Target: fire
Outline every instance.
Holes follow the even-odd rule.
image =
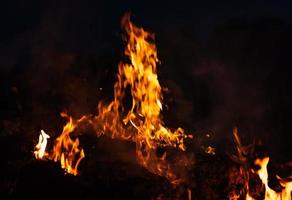
[[[36,146],[35,157],[38,159],[46,158],[61,163],[61,167],[68,173],[78,175],[78,167],[81,161],[85,156],[84,150],[79,145],[79,138],[73,139],[72,134],[82,122],[86,122],[94,128],[98,137],[104,135],[116,139],[126,140],[136,144],[136,156],[137,162],[151,172],[158,175],[166,177],[169,181],[175,185],[182,183],[186,175],[185,173],[192,164],[192,160],[185,155],[173,156],[170,162],[166,148],[173,148],[179,151],[175,152],[184,152],[186,149],[185,141],[193,136],[186,134],[182,128],[172,129],[168,128],[162,120],[161,111],[163,107],[163,101],[162,90],[158,79],[157,70],[158,57],[154,34],[148,32],[143,29],[136,26],[130,21],[130,15],[125,15],[121,22],[127,36],[127,44],[124,53],[129,62],[119,62],[118,69],[117,80],[114,85],[114,99],[109,103],[99,102],[97,109],[99,114],[92,116],[84,116],[77,120],[61,112],[61,116],[67,118],[68,121],[64,127],[62,133],[55,140],[52,152],[48,153],[46,151],[47,139],[50,137],[42,130],[39,138],[39,142]],[[278,178],[280,183],[283,188],[282,192],[276,192],[268,186],[268,175],[267,166],[270,158],[256,159],[255,164],[260,166],[259,171],[252,171],[248,161],[252,146],[243,146],[240,140],[236,127],[233,132],[237,152],[236,156],[231,156],[232,159],[241,166],[238,173],[234,175],[230,175],[230,180],[243,178],[243,188],[240,192],[233,190],[229,195],[229,199],[235,200],[243,197],[247,200],[252,200],[253,198],[249,191],[249,185],[250,173],[254,173],[258,175],[265,187],[265,200],[291,200],[292,182],[290,179],[286,179]],[[130,89],[131,101],[131,105],[128,109],[124,104],[124,100],[128,89]],[[204,152],[208,154],[215,155],[215,149],[210,146]],[[192,197],[191,189],[187,189],[187,195],[190,200]],[[157,151],[162,149],[163,154],[158,155]]]
[[[60,161],[61,163],[61,167],[68,173],[75,175],[79,174],[78,173],[77,169],[80,162],[85,156],[84,151],[83,149],[79,147],[79,140],[77,137],[74,141],[70,136],[70,132],[71,134],[75,129],[76,128],[78,123],[84,120],[87,117],[83,117],[75,122],[73,121],[72,117],[70,117],[66,114],[61,112],[61,116],[64,117],[68,118],[68,122],[67,123],[64,127],[61,135],[56,139],[51,157],[55,162]]]
[[[114,100],[108,104],[101,102],[98,105],[98,114],[88,121],[94,128],[98,136],[104,135],[109,136],[114,139],[121,139],[130,141],[136,143],[136,155],[138,163],[154,173],[166,177],[174,183],[178,183],[179,179],[167,160],[167,154],[165,153],[161,156],[157,156],[157,149],[167,147],[177,148],[184,152],[185,148],[184,140],[192,135],[186,135],[183,129],[179,128],[173,131],[165,126],[161,117],[162,103],[162,96],[161,87],[158,80],[157,71],[157,63],[158,61],[154,35],[146,31],[142,28],[136,27],[130,20],[130,16],[126,14],[122,21],[122,25],[128,37],[125,52],[125,56],[129,58],[129,63],[119,62],[118,69],[117,80],[114,86]],[[123,102],[128,87],[131,91],[132,103],[131,108],[128,110],[124,107]],[[180,163],[184,167],[189,165],[187,159],[182,159]]]
[[[138,162],[154,173],[165,176],[168,178],[172,179],[173,174],[168,174],[169,167],[165,161],[166,154],[159,158],[155,154],[155,150],[159,147],[169,146],[185,150],[184,139],[188,137],[181,128],[179,128],[172,132],[171,130],[164,126],[160,113],[162,109],[162,98],[161,87],[158,80],[157,73],[157,64],[158,60],[154,34],[147,32],[142,28],[137,27],[131,23],[129,15],[127,15],[122,19],[122,24],[128,36],[128,43],[125,50],[125,55],[130,58],[131,63],[120,63],[119,68],[118,81],[115,85],[116,96],[114,101],[121,100],[127,87],[130,86],[132,98],[132,106],[123,121],[125,125],[130,123],[136,130],[135,140],[137,149],[136,150],[137,158]]]
[[[38,143],[35,147],[36,151],[35,149],[34,154],[37,160],[38,159],[42,159],[47,156],[47,152],[45,151],[46,149],[47,143],[47,139],[51,137],[50,136],[46,134],[43,130],[41,130],[41,134],[39,135],[39,139]]]
[[[36,158],[39,159],[47,158],[48,159],[56,161],[54,162],[60,161],[62,167],[66,172],[74,175],[78,175],[78,166],[81,160],[85,157],[84,150],[79,147],[79,140],[77,137],[74,141],[69,135],[74,131],[78,124],[87,118],[84,116],[75,122],[72,117],[70,117],[65,113],[61,113],[61,116],[67,118],[68,120],[67,124],[65,125],[61,134],[55,141],[52,153],[45,152],[45,147],[46,149],[48,135],[42,130],[39,138],[39,142],[35,148],[37,149],[34,153]]]
[[[77,167],[84,155],[84,151],[79,146],[79,142],[78,137],[74,142],[70,137],[70,133],[73,132],[80,122],[85,120],[95,128],[97,136],[106,135],[115,138],[132,141],[136,143],[136,155],[138,163],[154,173],[166,177],[174,183],[179,182],[179,178],[174,171],[166,158],[167,156],[166,152],[161,156],[157,156],[157,149],[167,147],[177,148],[184,152],[185,148],[184,140],[193,136],[185,134],[183,128],[178,128],[173,131],[166,127],[161,117],[162,103],[162,93],[157,74],[157,64],[158,60],[154,34],[148,32],[141,28],[135,26],[130,20],[130,16],[126,14],[122,21],[122,25],[128,37],[125,52],[125,56],[129,58],[130,63],[121,62],[118,67],[117,81],[114,85],[114,100],[108,104],[101,102],[98,105],[98,115],[91,117],[85,117],[76,121],[64,114],[61,115],[68,118],[68,122],[64,127],[62,134],[56,139],[52,153],[50,158],[56,161],[60,161],[62,166],[68,173],[77,174]],[[131,89],[132,103],[131,109],[127,111],[123,105],[123,98],[125,97],[127,88]],[[184,167],[189,166],[188,159],[181,159],[179,163]]]
[[[240,165],[239,171],[237,174],[233,175],[233,173],[230,174],[229,181],[232,185],[233,182],[241,182],[240,178],[238,181],[238,177],[242,177],[243,181],[243,187],[241,191],[232,191],[229,195],[229,199],[231,200],[235,200],[239,199],[242,195],[242,193],[246,193],[246,200],[252,200],[252,197],[248,194],[249,188],[249,180],[250,178],[249,173],[249,169],[250,167],[248,163],[248,156],[249,156],[251,152],[252,146],[244,146],[241,141],[238,131],[237,127],[236,126],[233,130],[233,135],[237,153],[237,155],[231,155],[231,159],[235,162]]]
[[[286,180],[281,178],[277,176],[278,179],[282,187],[284,187],[284,189],[281,194],[281,198],[284,199],[290,200],[292,199],[291,195],[292,197],[292,176],[288,177]]]
[[[281,192],[277,192],[270,188],[268,184],[268,172],[267,168],[269,161],[269,157],[255,159],[254,164],[259,167],[261,167],[257,171],[253,169],[249,164],[249,159],[253,156],[251,156],[253,149],[253,145],[244,146],[241,142],[238,132],[237,128],[234,128],[233,133],[235,143],[237,152],[237,155],[231,155],[231,159],[240,165],[239,170],[235,173],[229,173],[230,177],[229,182],[232,184],[240,183],[243,185],[240,191],[233,190],[229,195],[229,200],[235,200],[240,199],[245,195],[245,200],[254,200],[251,194],[249,182],[252,176],[250,175],[255,175],[259,177],[265,189],[265,193],[264,198],[266,200],[291,200],[292,184],[292,177],[284,179],[277,177],[280,183],[283,188]],[[257,194],[260,194],[260,191],[256,191]]]
[[[122,21],[122,24],[128,36],[128,43],[125,50],[125,56],[129,57],[131,63],[119,63],[119,72],[117,76],[117,81],[114,86],[114,92],[115,96],[113,101],[107,106],[99,103],[99,114],[95,119],[96,125],[102,124],[102,131],[109,131],[113,137],[117,137],[127,139],[131,139],[135,141],[144,141],[147,146],[151,149],[155,149],[159,146],[171,146],[180,148],[181,150],[185,150],[184,139],[191,136],[185,135],[183,129],[179,128],[173,132],[164,126],[160,113],[162,109],[162,98],[161,87],[158,80],[156,66],[158,61],[154,35],[145,31],[141,28],[136,27],[130,20],[129,15],[125,15]],[[124,110],[122,103],[127,87],[130,87],[132,98],[132,106],[124,118],[121,118],[122,114],[119,110]],[[126,133],[122,125],[131,125],[136,131],[131,131]],[[122,119],[123,124],[120,123]]]
[[[259,166],[261,168],[256,172],[261,180],[265,187],[265,200],[291,200],[292,184],[292,180],[288,181],[288,180],[281,179],[279,176],[278,178],[283,189],[282,191],[277,193],[277,192],[270,188],[268,184],[268,173],[267,166],[269,162],[269,157],[264,157],[266,158],[260,159],[259,158],[255,160],[255,164]]]

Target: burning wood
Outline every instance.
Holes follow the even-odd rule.
[[[121,22],[127,36],[127,44],[124,53],[130,62],[120,62],[118,66],[117,82],[114,85],[114,100],[109,103],[100,102],[98,105],[98,114],[94,116],[88,115],[76,120],[64,113],[60,113],[62,117],[66,117],[68,121],[59,137],[55,140],[52,152],[46,152],[47,139],[51,137],[42,130],[39,139],[39,143],[36,145],[34,154],[37,159],[42,159],[46,158],[61,163],[61,167],[68,173],[78,175],[78,165],[85,156],[84,150],[79,145],[79,138],[73,139],[69,136],[80,124],[85,122],[91,125],[95,129],[97,137],[104,135],[114,139],[121,139],[135,143],[136,147],[136,159],[138,163],[152,173],[167,178],[174,186],[188,183],[189,176],[188,172],[193,165],[193,158],[185,153],[186,149],[186,140],[194,138],[191,134],[186,134],[182,128],[178,128],[173,130],[165,126],[161,116],[162,104],[162,94],[160,85],[157,74],[157,66],[158,60],[154,34],[148,32],[143,29],[136,26],[130,21],[129,15],[125,15]],[[270,158],[256,159],[255,164],[261,166],[258,171],[253,170],[249,162],[251,158],[252,149],[253,145],[243,146],[238,135],[237,129],[234,129],[234,136],[237,152],[236,156],[231,156],[232,160],[240,166],[236,173],[241,178],[242,186],[238,191],[230,191],[228,199],[233,200],[244,198],[250,200],[254,199],[250,191],[250,187],[249,182],[252,174],[258,175],[262,183],[265,187],[265,200],[274,200],[291,200],[292,182],[290,179],[286,179],[278,178],[283,189],[280,193],[271,189],[268,185],[268,177],[267,166]],[[131,108],[127,110],[123,103],[126,93],[126,88],[130,88],[132,100]],[[216,156],[215,148],[209,146],[205,149],[205,153],[211,156]],[[179,155],[173,154],[170,160],[167,148],[174,149]],[[197,194],[192,194],[192,190],[188,187],[186,196],[190,199]],[[230,183],[236,182],[237,177],[230,175]],[[163,151],[160,155],[157,153],[161,148]]]
[[[264,186],[265,190],[264,199],[267,200],[291,200],[291,194],[292,190],[291,186],[292,182],[289,178],[285,180],[279,177],[277,177],[280,182],[281,186],[283,187],[281,191],[277,192],[270,188],[268,184],[268,173],[267,166],[269,162],[269,157],[260,158],[256,158],[255,162],[253,163],[261,169],[255,170],[249,164],[249,160],[252,159],[251,154],[253,150],[252,145],[247,146],[243,146],[239,137],[237,127],[233,131],[234,139],[236,146],[238,156],[232,156],[231,158],[236,162],[240,164],[239,174],[243,179],[243,185],[242,189],[238,192],[232,191],[229,197],[230,200],[234,200],[242,198],[245,193],[245,200],[253,200],[255,199],[252,195],[250,191],[251,189],[249,183],[252,176],[250,175],[256,175],[260,178],[261,182]],[[231,176],[230,182],[234,181],[236,178]],[[262,191],[256,191],[258,194]]]
[[[265,187],[265,200],[291,200],[292,184],[292,180],[288,180],[290,179],[285,180],[279,177],[278,178],[280,181],[281,186],[283,186],[283,187],[282,191],[278,192],[275,191],[269,187],[268,182],[268,173],[267,166],[269,162],[269,157],[266,157],[262,159],[256,159],[254,163],[261,168],[257,171],[256,172],[257,174],[261,180]],[[245,199],[252,199],[254,198],[248,197]]]
[[[67,124],[65,125],[61,134],[55,141],[54,147],[53,148],[53,152],[49,153],[45,151],[47,143],[47,140],[50,136],[46,134],[42,129],[39,138],[39,142],[36,146],[36,151],[34,152],[36,159],[43,159],[45,158],[56,161],[54,162],[60,161],[62,167],[66,172],[75,175],[79,174],[77,169],[80,162],[85,156],[83,149],[79,147],[79,140],[77,137],[76,140],[71,139],[70,134],[74,131],[78,124],[86,119],[85,116],[76,121],[71,117],[70,117],[65,113],[61,113],[61,117],[66,117],[68,120]]]
[[[54,145],[53,152],[49,157],[55,161],[60,161],[62,167],[69,173],[76,175],[78,164],[85,155],[83,150],[78,148],[79,142],[78,137],[74,142],[68,135],[77,127],[78,123],[87,120],[96,130],[98,136],[105,134],[113,138],[119,138],[132,141],[136,143],[136,151],[137,161],[151,172],[167,178],[172,182],[176,184],[183,180],[178,175],[174,168],[166,159],[167,153],[159,157],[156,152],[159,147],[172,147],[185,151],[184,140],[193,136],[185,134],[183,129],[179,128],[173,131],[166,127],[161,118],[160,112],[162,108],[162,100],[161,87],[158,80],[156,65],[158,61],[154,35],[145,31],[141,28],[136,27],[130,20],[130,15],[125,15],[122,21],[122,25],[128,37],[128,43],[125,50],[125,56],[129,57],[131,63],[125,63],[121,62],[119,65],[119,72],[117,76],[117,81],[114,86],[114,100],[108,104],[104,104],[100,103],[98,107],[99,115],[92,117],[84,117],[74,122],[72,118],[64,114],[60,114],[70,119],[69,122],[65,125],[62,133],[56,140]],[[132,101],[132,108],[125,114],[120,112],[124,109],[122,102],[128,85],[131,89]],[[178,163],[182,163],[181,167],[188,167],[192,161],[184,159]]]

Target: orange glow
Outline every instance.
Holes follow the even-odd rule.
[[[187,189],[188,196],[188,200],[192,200],[192,196],[191,189]]]
[[[157,63],[158,61],[154,35],[146,31],[142,28],[137,27],[131,23],[129,15],[125,15],[121,23],[128,37],[127,42],[128,42],[124,53],[129,58],[130,63],[120,62],[118,69],[117,81],[114,86],[114,99],[110,104],[106,105],[100,103],[98,107],[99,111],[99,115],[95,117],[95,121],[94,125],[97,131],[98,136],[102,134],[108,134],[113,138],[119,138],[132,141],[136,143],[136,151],[137,161],[143,166],[153,173],[166,177],[174,183],[178,181],[176,176],[170,168],[169,164],[166,160],[166,153],[159,158],[156,154],[157,147],[173,147],[185,151],[184,139],[192,137],[185,134],[183,129],[179,128],[173,131],[166,127],[161,119],[162,99],[161,87],[158,80],[157,73]],[[126,111],[126,115],[120,111],[125,111],[122,102],[128,87],[131,89],[132,103],[130,110]]]
[[[246,199],[247,200],[254,200],[247,192]]]
[[[72,117],[70,117],[66,114],[61,112],[61,116],[64,117],[68,118],[68,122],[67,123],[64,127],[62,133],[55,141],[52,154],[51,157],[55,162],[59,161],[61,162],[61,166],[66,172],[75,175],[79,174],[77,169],[80,162],[85,156],[83,149],[79,147],[79,140],[77,137],[74,141],[70,136],[70,132],[71,134],[75,129],[76,128],[78,123],[84,120],[87,117],[83,117],[77,121],[73,121]]]
[[[39,159],[47,158],[56,162],[60,162],[61,166],[66,172],[74,175],[78,175],[78,166],[80,162],[85,156],[83,149],[79,147],[79,140],[77,137],[74,141],[70,136],[70,135],[75,129],[79,123],[88,118],[84,116],[75,122],[72,117],[70,117],[65,113],[61,113],[61,117],[66,117],[68,120],[67,124],[65,125],[61,134],[55,141],[52,152],[49,155],[45,150],[47,143],[47,138],[50,138],[42,129],[39,139],[39,143],[35,146],[36,150],[34,153],[36,158]]]
[[[136,156],[137,162],[151,172],[160,176],[166,177],[173,185],[177,185],[183,182],[186,177],[185,171],[192,165],[192,159],[179,153],[183,152],[187,149],[185,143],[187,139],[191,139],[192,135],[187,135],[182,128],[172,129],[166,126],[162,118],[161,113],[163,106],[163,101],[162,90],[158,79],[157,70],[158,57],[154,34],[148,32],[143,29],[136,26],[130,21],[130,16],[125,14],[121,23],[127,37],[127,44],[123,55],[128,58],[128,62],[119,62],[118,69],[117,79],[114,85],[114,98],[110,103],[103,102],[99,102],[97,109],[99,114],[92,116],[84,116],[77,120],[64,113],[60,115],[68,120],[63,129],[61,134],[56,138],[52,151],[48,154],[46,151],[47,139],[50,137],[42,130],[39,137],[39,141],[35,148],[34,154],[37,159],[42,159],[46,158],[60,163],[61,167],[68,173],[78,175],[78,167],[81,161],[85,156],[84,150],[80,147],[78,138],[73,139],[72,134],[82,122],[86,122],[92,126],[98,137],[104,135],[116,139],[126,140],[136,144]],[[243,180],[243,188],[240,192],[235,190],[229,193],[229,200],[235,200],[245,198],[247,200],[254,200],[249,191],[249,182],[252,171],[249,165],[250,146],[246,146],[242,145],[236,127],[233,132],[234,139],[236,146],[237,155],[231,155],[231,159],[241,166],[238,172],[230,175],[229,180],[236,179],[240,176]],[[256,159],[255,164],[261,167],[256,173],[265,187],[265,200],[291,200],[292,183],[291,178],[286,179],[278,178],[281,185],[284,189],[278,193],[271,189],[268,185],[268,173],[267,168],[269,157],[262,159]],[[179,155],[178,157],[172,156],[171,161],[167,150],[170,148],[176,149]],[[124,103],[129,88],[131,97],[130,108],[127,108]],[[204,152],[211,155],[216,155],[215,149],[209,145]],[[187,190],[188,199],[192,198],[192,189]],[[157,154],[158,150],[162,150],[161,156]]]
[[[46,134],[43,130],[41,130],[41,134],[39,135],[39,139],[38,143],[35,147],[36,150],[34,152],[35,157],[38,159],[43,159],[46,155],[47,157],[47,152],[45,151],[46,149],[47,143],[47,139],[51,137],[50,136]]]
[[[164,125],[159,112],[162,110],[162,100],[161,87],[158,80],[156,65],[158,61],[155,42],[149,42],[155,40],[154,34],[147,32],[131,23],[129,15],[126,15],[122,21],[122,25],[128,35],[128,43],[124,54],[129,57],[131,62],[130,64],[126,63],[120,63],[118,76],[119,83],[116,84],[117,90],[123,91],[128,86],[131,88],[132,102],[132,107],[131,109],[123,120],[125,124],[130,123],[136,128],[139,141],[136,142],[145,142],[149,148],[153,149],[159,146],[170,146],[177,147],[185,151],[185,147],[183,139],[187,137],[182,129],[180,128],[172,132],[166,127]]]
[[[280,192],[278,193],[270,188],[268,184],[268,175],[267,166],[269,162],[269,157],[266,157],[262,159],[256,159],[255,164],[259,166],[260,166],[260,168],[257,172],[261,180],[265,187],[265,200],[291,200],[292,184],[292,180],[285,180],[278,177],[280,184],[285,188]]]
[[[157,156],[157,148],[170,147],[176,148],[185,151],[184,139],[193,137],[190,135],[186,135],[181,127],[172,131],[164,125],[162,118],[160,113],[162,109],[162,98],[161,87],[158,80],[156,67],[158,61],[156,47],[154,40],[154,34],[147,32],[131,23],[129,14],[125,16],[122,20],[122,25],[128,37],[127,42],[128,42],[124,53],[129,58],[130,63],[121,62],[118,67],[117,81],[114,85],[114,100],[108,104],[100,102],[98,106],[98,115],[91,118],[84,117],[76,121],[61,112],[62,116],[68,118],[68,123],[64,126],[63,131],[60,136],[56,139],[51,157],[55,161],[60,161],[62,166],[68,173],[77,174],[77,168],[79,163],[84,156],[84,152],[79,146],[79,142],[78,137],[73,141],[70,135],[75,129],[80,121],[86,120],[96,130],[97,136],[106,135],[114,138],[132,141],[136,143],[136,155],[138,163],[154,173],[159,175],[164,176],[176,184],[180,181],[167,160],[166,151],[161,157]],[[131,89],[132,105],[130,109],[126,110],[123,105],[123,99],[126,92],[126,87]],[[184,167],[190,164],[188,160],[184,158],[178,162]]]
[[[292,176],[288,177],[287,179],[283,179],[277,176],[278,179],[282,187],[284,187],[284,189],[281,193],[281,198],[284,200],[284,199],[290,200],[292,199],[291,195],[292,197],[291,191],[292,193]]]
[[[232,191],[230,195],[229,200],[236,200],[241,198],[242,194],[246,194],[245,197],[246,200],[251,200],[255,199],[251,196],[249,187],[250,173],[254,173],[258,175],[261,181],[265,188],[265,193],[264,200],[291,200],[292,182],[292,177],[284,179],[277,177],[280,183],[283,188],[281,192],[277,192],[270,188],[268,184],[268,172],[267,168],[269,161],[269,156],[262,159],[259,158],[254,161],[254,164],[260,167],[260,170],[255,171],[249,167],[248,161],[248,157],[251,150],[251,146],[243,146],[240,139],[237,128],[234,128],[233,133],[234,139],[236,146],[237,154],[236,156],[232,155],[231,157],[236,163],[240,164],[239,174],[241,179],[243,179],[244,183],[243,187],[240,192]],[[236,177],[230,174],[230,181],[236,180]]]
[[[244,146],[241,141],[238,131],[237,127],[234,127],[233,132],[233,136],[236,147],[237,155],[231,155],[231,159],[240,165],[239,171],[236,175],[230,174],[230,182],[235,181],[237,180],[238,176],[243,179],[243,188],[239,191],[232,191],[230,195],[229,200],[236,200],[241,198],[242,194],[246,193],[246,200],[252,200],[252,198],[249,194],[249,184],[248,186],[249,180],[249,169],[248,160],[247,158],[250,152],[250,147],[248,146]]]

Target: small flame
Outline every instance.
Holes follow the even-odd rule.
[[[80,162],[85,156],[84,151],[83,149],[79,147],[79,140],[77,137],[74,141],[70,136],[70,132],[71,134],[75,129],[76,128],[78,123],[84,120],[87,117],[83,117],[76,122],[73,121],[72,117],[70,117],[65,113],[61,113],[61,116],[64,117],[68,118],[68,122],[67,123],[64,127],[61,135],[56,139],[51,157],[55,162],[59,161],[61,162],[61,166],[66,172],[75,175],[79,174],[77,169]]]
[[[205,149],[205,153],[212,155],[215,155],[216,153],[216,151],[214,147],[209,146]]]
[[[35,147],[36,151],[35,149],[34,154],[37,160],[38,159],[43,159],[46,155],[47,157],[47,152],[45,151],[46,149],[47,143],[47,139],[51,137],[50,136],[46,134],[43,130],[41,130],[41,134],[39,135],[39,139],[38,143]]]
[[[61,113],[61,116],[67,118],[68,120],[67,124],[65,125],[61,134],[55,141],[54,145],[53,150],[50,154],[45,151],[47,143],[47,139],[51,137],[46,134],[42,129],[39,138],[39,143],[35,146],[36,150],[34,152],[36,159],[43,159],[45,158],[56,161],[54,162],[60,161],[62,167],[66,172],[74,175],[78,175],[78,166],[81,160],[85,157],[84,150],[79,147],[79,140],[77,137],[74,141],[69,135],[74,131],[78,124],[87,118],[84,116],[75,122],[72,117],[69,116],[65,113]]]
[[[246,193],[246,200],[252,200],[252,198],[248,192],[249,190],[249,185],[248,185],[250,177],[249,174],[249,165],[248,158],[252,151],[252,146],[247,146],[243,145],[239,136],[238,130],[236,126],[233,129],[233,136],[236,148],[237,155],[230,155],[231,159],[235,162],[240,165],[239,171],[235,173],[236,174],[231,173],[229,179],[230,183],[236,184],[240,183],[243,184],[243,188],[240,190],[232,190],[229,197],[229,200],[235,200],[240,199],[241,195]]]
[[[278,175],[277,177],[282,187],[284,187],[284,189],[281,194],[281,198],[284,199],[291,200],[292,198],[291,199],[292,193],[292,176],[291,176],[286,179],[280,178]]]
[[[251,194],[247,193],[246,198],[246,200],[255,200],[249,195]],[[239,197],[238,196],[238,198],[239,198]]]
[[[279,176],[278,178],[280,181],[281,186],[285,187],[284,188],[281,192],[278,193],[270,188],[268,184],[268,175],[267,166],[269,162],[269,157],[266,157],[262,159],[256,159],[255,164],[259,166],[260,166],[260,168],[257,172],[258,175],[265,187],[265,200],[291,200],[292,185],[292,181],[290,179],[290,181],[282,179]]]
[[[283,188],[281,192],[277,192],[270,188],[268,184],[268,172],[267,168],[269,161],[269,157],[261,158],[263,159],[257,158],[253,163],[261,168],[256,171],[251,168],[248,161],[249,156],[253,150],[253,145],[246,146],[242,145],[236,126],[233,131],[234,140],[236,145],[237,155],[231,155],[232,160],[239,164],[240,164],[239,175],[243,181],[244,184],[242,190],[238,191],[240,192],[233,191],[230,193],[229,200],[234,200],[241,199],[242,194],[246,194],[245,197],[246,200],[254,200],[250,192],[249,183],[251,173],[258,175],[261,181],[265,188],[265,195],[264,200],[291,200],[292,184],[292,177],[284,179],[277,176],[280,183]],[[231,175],[230,181],[236,181],[236,177]]]

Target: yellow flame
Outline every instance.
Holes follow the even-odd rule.
[[[62,166],[68,173],[77,174],[77,168],[80,161],[84,156],[84,152],[79,146],[79,142],[78,137],[75,141],[70,138],[70,133],[74,131],[79,122],[86,120],[93,126],[96,131],[98,136],[104,134],[113,138],[117,138],[131,141],[136,143],[136,156],[139,163],[150,171],[159,175],[166,177],[174,183],[179,182],[179,178],[172,168],[170,163],[166,159],[166,152],[161,156],[157,156],[157,148],[164,147],[172,147],[185,151],[184,139],[191,138],[191,135],[186,135],[183,129],[179,128],[173,131],[165,126],[161,117],[162,103],[162,96],[161,87],[158,80],[156,67],[158,61],[154,35],[141,28],[136,27],[130,20],[130,16],[126,14],[122,21],[122,25],[128,37],[127,42],[128,42],[124,53],[129,58],[130,63],[121,62],[118,67],[117,81],[114,85],[114,99],[111,103],[107,104],[100,102],[98,106],[98,115],[90,119],[86,117],[76,121],[64,114],[61,114],[70,120],[64,127],[62,134],[56,139],[51,158],[55,161],[60,161]],[[132,99],[132,106],[127,112],[123,105],[123,99],[126,94],[126,88],[130,88]],[[188,165],[188,159],[182,159],[178,162],[184,167]]]
[[[248,194],[250,193],[247,193],[246,198],[246,200],[255,200]]]
[[[160,156],[157,155],[157,148],[169,147],[176,148],[183,151],[186,149],[185,144],[185,139],[193,137],[186,134],[182,128],[178,128],[173,131],[164,124],[161,115],[163,97],[157,74],[157,66],[158,60],[154,34],[148,32],[143,29],[136,26],[130,21],[130,16],[126,14],[122,20],[122,25],[128,37],[126,48],[124,52],[125,56],[129,58],[129,62],[120,62],[118,66],[117,82],[114,85],[114,100],[108,104],[101,102],[98,105],[98,115],[90,118],[84,116],[77,121],[62,112],[61,116],[66,117],[68,121],[61,134],[55,141],[53,151],[49,155],[45,150],[49,136],[42,130],[39,139],[39,143],[36,145],[34,153],[37,159],[47,158],[61,163],[61,167],[68,173],[78,175],[78,166],[80,162],[85,156],[83,149],[79,145],[79,139],[72,139],[70,135],[78,126],[83,121],[87,121],[93,126],[99,137],[103,134],[111,137],[131,141],[136,143],[136,155],[138,163],[143,166],[151,172],[167,178],[174,184],[180,184],[181,178],[177,173],[176,166],[185,167],[190,165],[190,160],[186,158],[181,158],[170,163],[167,159],[167,153],[165,152]],[[292,181],[286,179],[278,178],[284,189],[278,193],[271,189],[268,185],[268,173],[267,168],[269,157],[262,159],[256,159],[255,164],[261,166],[257,173],[265,187],[265,200],[291,200]],[[246,165],[247,161],[246,155],[248,151],[246,147],[242,145],[236,127],[233,131],[238,155],[236,160]],[[246,179],[245,188],[247,191],[246,196],[246,200],[252,200],[253,198],[249,193],[248,182],[249,178],[248,173],[248,165],[240,169],[240,173]],[[130,109],[127,111],[123,104],[124,97],[128,88],[130,89],[132,100]],[[242,194],[231,193],[229,199],[239,199]],[[206,153],[215,154],[215,149],[211,147],[207,147]],[[191,200],[191,190],[187,189],[188,197]]]
[[[292,176],[288,177],[287,180],[283,179],[278,176],[277,177],[282,187],[284,187],[284,188],[281,194],[281,198],[284,200],[284,199],[290,200],[292,199],[291,195],[292,197]]]
[[[185,150],[184,139],[190,137],[184,133],[183,129],[179,128],[172,132],[169,128],[165,127],[160,114],[162,107],[162,98],[161,87],[158,80],[157,73],[157,64],[158,60],[154,34],[149,33],[142,28],[136,27],[130,20],[130,16],[126,14],[122,20],[122,25],[128,36],[128,42],[125,50],[125,54],[129,59],[131,63],[125,63],[121,62],[119,65],[119,71],[117,81],[114,86],[115,96],[114,101],[106,108],[101,110],[114,111],[114,116],[121,116],[118,110],[123,110],[122,101],[127,87],[131,88],[132,104],[131,108],[122,120],[125,126],[131,125],[136,130],[128,131],[121,131],[111,130],[114,136],[133,140],[136,144],[136,153],[138,162],[152,172],[166,177],[175,182],[176,177],[171,171],[165,159],[166,154],[157,158],[155,150],[159,147],[164,147],[169,146]],[[121,119],[116,117],[113,124],[119,124]],[[120,130],[121,125],[116,125],[114,128]],[[104,111],[99,113],[103,115]]]
[[[47,154],[46,149],[47,143],[47,139],[51,137],[50,136],[46,134],[42,129],[41,132],[39,136],[39,140],[37,145],[35,147],[36,150],[34,152],[35,157],[38,159],[43,159]]]
[[[291,200],[292,182],[291,178],[284,179],[277,177],[280,183],[283,188],[283,190],[278,193],[269,187],[268,182],[268,172],[267,168],[269,161],[269,156],[262,159],[259,158],[254,161],[254,164],[260,167],[259,170],[255,171],[251,169],[248,163],[248,156],[250,152],[250,146],[243,146],[240,139],[236,126],[233,130],[234,141],[235,141],[238,156],[231,156],[232,159],[241,165],[239,171],[239,173],[244,180],[244,185],[242,190],[238,194],[234,191],[231,192],[229,199],[235,200],[241,198],[241,194],[246,194],[245,199],[247,200],[251,200],[255,199],[251,195],[249,189],[249,185],[250,173],[256,173],[259,177],[261,181],[265,188],[265,200]],[[231,182],[235,178],[231,176]]]
[[[65,113],[61,113],[61,117],[66,117],[68,120],[67,124],[65,125],[61,134],[55,141],[52,152],[49,155],[45,150],[47,143],[47,138],[50,138],[42,129],[39,138],[39,143],[35,146],[36,150],[34,153],[36,158],[39,159],[48,158],[46,159],[54,160],[55,162],[59,161],[62,167],[66,172],[74,175],[78,175],[78,166],[81,160],[85,157],[84,150],[79,147],[79,140],[77,137],[74,141],[70,136],[70,133],[72,133],[80,122],[84,121],[87,118],[84,116],[75,122],[72,117],[70,117]]]
[[[71,134],[75,129],[77,127],[78,123],[86,119],[86,117],[84,116],[75,122],[72,117],[70,117],[65,113],[61,113],[61,116],[64,117],[68,118],[68,122],[67,123],[64,127],[62,133],[55,141],[52,154],[51,157],[55,162],[59,161],[61,162],[61,166],[66,172],[75,175],[79,174],[78,173],[78,166],[80,162],[85,156],[84,151],[83,149],[79,147],[79,140],[77,137],[74,141],[70,136],[70,132]]]
[[[154,35],[146,31],[142,28],[136,27],[130,20],[130,15],[125,15],[121,23],[128,37],[125,52],[125,56],[129,58],[130,63],[120,62],[118,68],[117,82],[114,85],[114,99],[110,104],[99,103],[98,108],[98,114],[91,122],[95,129],[98,136],[104,134],[113,138],[117,138],[131,141],[136,143],[136,156],[139,163],[150,171],[159,175],[167,177],[174,183],[178,181],[177,177],[166,160],[166,153],[159,157],[155,154],[158,147],[173,147],[181,150],[185,150],[184,139],[192,137],[185,134],[183,129],[179,128],[173,131],[166,127],[161,119],[162,99],[161,87],[158,80],[157,73],[157,63],[158,61]],[[131,108],[127,111],[123,104],[123,100],[126,94],[127,87],[131,90],[132,102]]]
[[[123,87],[118,88],[120,90],[125,90],[127,86],[130,86],[132,98],[132,107],[124,120],[125,124],[129,122],[137,129],[138,133],[139,139],[145,141],[149,148],[155,148],[158,146],[169,146],[178,147],[185,151],[185,146],[182,139],[187,137],[182,129],[180,128],[173,132],[164,126],[160,114],[162,107],[162,98],[161,87],[158,80],[156,66],[158,61],[154,34],[147,32],[131,23],[129,15],[127,15],[122,19],[122,24],[128,36],[128,43],[125,50],[125,55],[129,57],[131,62],[130,64],[126,63],[120,63],[119,68],[119,79],[122,83],[117,85]]]
[[[269,157],[264,157],[266,158],[260,159],[259,158],[255,160],[255,165],[261,166],[260,167],[260,168],[257,172],[258,175],[265,187],[265,200],[291,200],[292,184],[292,180],[285,180],[279,177],[278,178],[280,182],[281,186],[283,186],[283,187],[282,191],[278,192],[278,193],[269,187],[268,182],[268,175],[267,166],[269,162]],[[250,197],[246,197],[246,200],[251,199],[253,199]]]

